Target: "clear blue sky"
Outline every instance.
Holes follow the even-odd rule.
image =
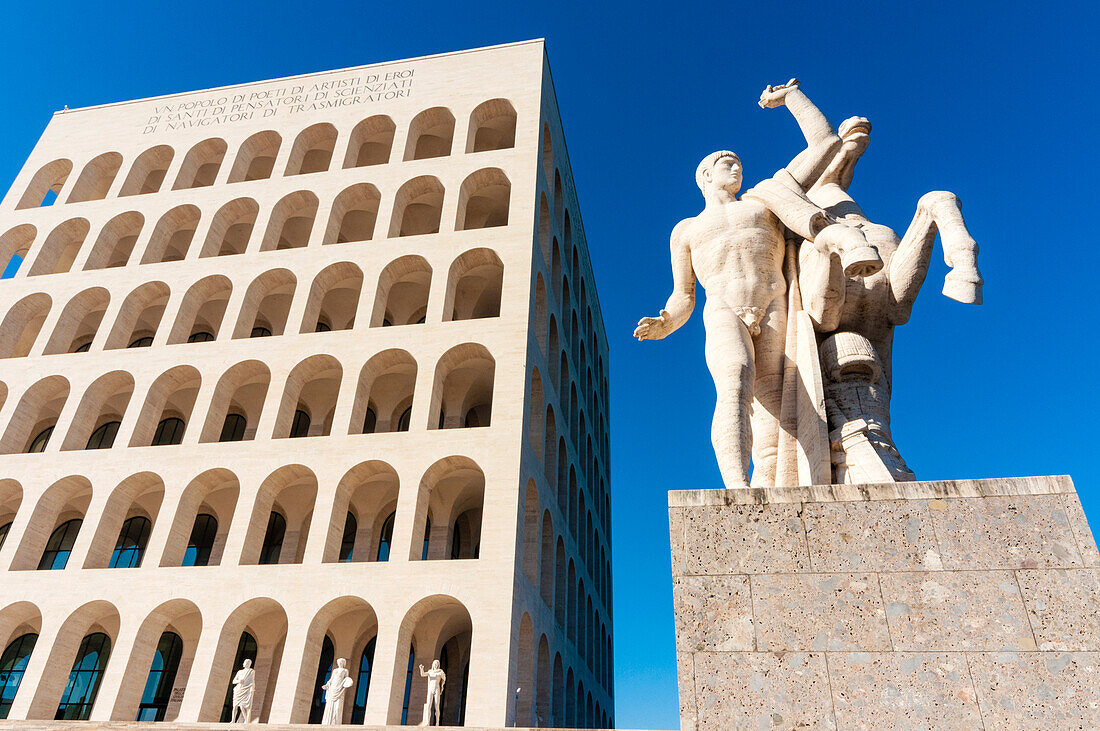
[[[783,166],[799,148],[797,129],[784,110],[760,110],[754,103],[762,87],[795,77],[834,122],[859,113],[874,122],[871,147],[858,168],[852,193],[874,219],[904,231],[920,195],[935,188],[956,191],[981,250],[986,305],[971,308],[941,297],[943,261],[936,261],[910,323],[898,332],[895,353],[894,435],[919,478],[934,479],[1072,473],[1094,524],[1100,526],[1100,493],[1096,460],[1097,252],[1095,226],[1098,115],[1096,32],[1100,25],[1093,3],[845,2],[620,4],[560,2],[268,2],[4,3],[5,42],[0,47],[4,113],[0,118],[0,184],[6,189],[54,110],[540,37],[547,42],[611,348],[612,450],[617,721],[620,728],[673,728],[678,726],[665,493],[671,489],[721,486],[708,439],[714,391],[702,360],[703,330],[698,316],[668,341],[638,344],[629,335],[637,318],[657,312],[668,293],[667,235],[674,224],[701,207],[692,172],[702,155],[726,146],[741,153],[749,185]]]

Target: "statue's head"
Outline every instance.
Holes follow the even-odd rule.
[[[346,659],[342,658],[341,658],[337,660],[337,666],[342,669],[346,667]]]
[[[838,133],[842,141],[846,147],[857,147],[860,153],[865,149],[869,143],[869,136],[871,129],[871,124],[869,120],[864,117],[855,116],[844,120],[839,127]]]
[[[707,156],[699,163],[696,173],[696,183],[705,197],[709,190],[724,190],[735,197],[740,190],[742,183],[742,168],[740,159],[735,153],[727,150],[720,150]]]
[[[252,662],[251,660],[246,658],[243,662],[243,667],[244,669],[248,669],[252,666]]]
[[[439,670],[440,668],[440,662],[437,658],[436,660],[433,660],[432,667],[433,670]]]

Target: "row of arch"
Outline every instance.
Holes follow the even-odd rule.
[[[99,377],[87,387],[81,400],[69,403],[69,381],[60,375],[49,376],[32,384],[21,395],[0,438],[0,454],[111,448],[117,446],[163,446],[183,443],[191,423],[200,425],[186,443],[248,441],[270,433],[272,439],[327,436],[335,431],[353,434],[406,431],[421,426],[412,422],[417,363],[407,351],[392,348],[372,356],[359,370],[355,382],[345,387],[343,367],[336,358],[323,354],[307,357],[290,371],[280,392],[270,390],[271,370],[260,360],[247,360],[229,367],[211,388],[202,390],[202,375],[190,364],[172,367],[152,382],[138,410],[129,409],[135,386],[134,376],[119,369]],[[483,345],[466,342],[447,351],[437,360],[426,429],[440,429],[490,426],[496,362]],[[340,393],[355,392],[349,409],[338,410]],[[54,431],[65,435],[55,440]]]
[[[527,725],[538,727],[569,728],[614,728],[614,718],[590,690],[586,690],[581,676],[565,663],[560,652],[551,653],[549,640],[544,633],[535,644],[533,625],[528,614],[521,617],[518,650],[519,670],[518,684],[520,689],[516,702],[516,726]],[[611,645],[608,640],[607,655],[610,661]],[[524,688],[533,688],[533,693],[523,693]]]
[[[440,659],[448,675],[442,717],[450,725],[463,725],[472,652],[473,623],[467,607],[449,595],[432,595],[415,603],[396,627],[387,630],[396,634],[398,651],[392,659],[375,654],[384,631],[372,606],[360,596],[342,596],[325,604],[302,631],[289,625],[287,613],[276,600],[264,597],[248,600],[228,614],[213,637],[198,606],[185,598],[163,602],[145,617],[128,647],[120,644],[121,615],[115,605],[103,600],[90,601],[69,614],[51,642],[42,640],[43,616],[34,604],[23,601],[0,608],[0,674],[5,680],[0,719],[6,718],[23,694],[29,694],[25,715],[29,719],[87,720],[102,703],[108,707],[96,717],[119,721],[171,721],[186,715],[200,722],[228,721],[232,676],[247,658],[256,670],[253,721],[268,722],[274,715],[292,723],[320,723],[323,696],[320,690],[338,657],[347,658],[356,685],[345,705],[343,723],[363,723],[371,694],[383,693],[385,676],[392,673],[391,697],[377,706],[389,724],[416,725],[420,720],[421,706],[411,699],[424,698],[424,681],[405,667]],[[34,685],[27,682],[34,669],[37,662],[40,681]]]
[[[227,174],[220,174],[229,148],[226,140],[214,137],[195,144],[174,169],[175,150],[170,145],[158,145],[137,155],[116,193],[122,197],[160,192],[170,172],[175,172],[172,191],[212,186],[223,177],[228,184],[271,178],[279,161],[284,161],[283,176],[329,171],[340,134],[335,126],[326,122],[312,125],[298,133],[288,153],[281,159],[282,135],[272,130],[257,132],[245,140],[238,149]],[[516,110],[507,99],[491,99],[479,105],[470,113],[466,153],[512,148],[515,144]],[[456,121],[451,109],[435,107],[419,112],[410,123],[403,157],[406,161],[451,155]],[[389,163],[397,126],[391,117],[377,114],[361,121],[348,133],[342,167],[351,168]],[[64,199],[68,203],[105,199],[111,193],[125,160],[119,152],[106,152],[87,162]],[[16,204],[17,210],[53,204],[60,196],[74,167],[69,159],[60,158],[45,165],[36,172]]]
[[[57,225],[47,234],[32,256],[38,232],[32,224],[21,224],[0,235],[0,261],[7,267],[12,260],[32,259],[27,276],[67,273],[77,263],[84,271],[127,266],[131,263],[149,264],[179,261],[194,255],[193,249],[202,216],[199,207],[185,203],[166,211],[146,234],[144,215],[134,210],[113,216],[100,230],[83,260],[80,255],[92,229],[88,219],[76,216]],[[196,254],[200,258],[243,254],[250,250],[269,251],[307,247],[311,241],[321,204],[316,194],[305,189],[288,194],[275,203],[268,217],[262,238],[253,242],[261,207],[250,197],[236,198],[218,208],[211,220]],[[455,230],[471,230],[508,225],[511,182],[500,168],[483,168],[472,173],[460,184]],[[319,236],[322,245],[373,240],[383,195],[373,184],[363,182],[347,187],[333,198],[326,226]],[[404,182],[393,197],[389,236],[394,237],[439,233],[446,187],[434,175],[423,175]]]
[[[172,313],[172,289],[163,281],[146,282],[129,293],[114,312],[114,323],[108,328],[101,327],[111,305],[110,293],[103,287],[91,287],[73,296],[51,322],[52,299],[45,293],[30,294],[14,303],[0,321],[0,358],[144,347],[159,342],[178,344],[282,335],[295,326],[288,321],[292,313],[301,313],[300,333],[348,330],[356,326],[380,327],[418,324],[426,321],[433,271],[428,261],[417,255],[406,255],[387,264],[378,276],[372,303],[364,292],[363,269],[351,262],[338,262],[325,267],[314,278],[310,287],[297,293],[297,278],[288,268],[271,269],[257,276],[235,301],[232,281],[222,274],[202,278],[188,288]],[[500,313],[504,267],[494,250],[479,247],[459,254],[448,269],[444,302],[444,321],[497,317]],[[161,328],[166,313],[172,322],[166,333]],[[43,335],[47,321],[54,323],[47,336]],[[227,313],[231,302],[238,306],[235,314]],[[369,319],[359,317],[369,309]]]
[[[136,568],[150,562],[161,567],[186,566],[299,564],[305,562],[310,534],[321,544],[310,548],[310,556],[322,563],[384,562],[392,556],[400,486],[397,473],[385,462],[374,460],[355,465],[331,488],[320,488],[316,475],[303,465],[288,465],[273,471],[260,485],[250,505],[242,503],[242,486],[232,471],[222,468],[207,470],[190,481],[181,491],[172,515],[164,515],[166,483],[154,472],[138,472],[119,483],[101,504],[93,500],[93,486],[87,478],[75,475],[58,480],[22,512],[22,488],[12,479],[0,481],[0,551],[11,535],[11,570],[63,570],[70,566],[87,569]],[[479,466],[466,456],[451,456],[437,461],[425,471],[418,486],[410,542],[402,551],[411,560],[475,559],[479,557],[486,477]],[[331,513],[311,532],[319,490],[333,493]]]

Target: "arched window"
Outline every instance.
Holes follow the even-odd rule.
[[[179,635],[168,630],[161,635],[151,666],[135,721],[164,721],[183,650],[183,642]]]
[[[397,431],[402,432],[409,431],[411,423],[412,408],[408,407],[401,415],[398,420]]]
[[[320,724],[323,718],[324,710],[324,691],[322,687],[329,679],[334,662],[335,652],[333,642],[329,636],[325,635],[322,645],[308,721],[311,724]]]
[[[249,660],[254,667],[258,653],[258,647],[255,637],[247,632],[243,632],[240,638],[221,714],[219,720],[223,723],[231,721],[232,705],[232,693],[233,689],[232,678],[243,665],[244,660]]]
[[[405,684],[403,696],[401,719],[401,725],[407,724],[412,682],[415,657],[415,647],[410,645]]]
[[[450,559],[457,559],[461,557],[462,537],[461,527],[460,523],[456,522],[452,531],[452,539],[450,551]]]
[[[40,453],[44,451],[53,432],[55,426],[49,426],[37,434],[31,442],[26,451],[28,453]]]
[[[355,696],[350,720],[351,724],[364,724],[366,706],[377,638],[372,638],[366,645],[361,656],[359,665]],[[0,672],[2,672],[2,666],[0,666]]]
[[[151,522],[143,516],[133,516],[125,521],[122,527],[109,563],[109,568],[136,568],[140,566],[143,555],[151,529]]]
[[[12,705],[38,637],[36,633],[27,633],[13,640],[0,656],[0,720],[6,719]]]
[[[110,421],[96,428],[88,439],[85,449],[89,450],[98,449],[108,449],[112,447],[121,423],[120,421]]]
[[[258,326],[251,329],[249,337],[251,338],[264,337],[268,337],[272,336],[272,332],[268,327]]]
[[[68,521],[57,527],[51,535],[38,565],[38,570],[61,570],[65,568],[82,523],[82,519],[77,518]]]
[[[196,516],[182,563],[183,566],[208,566],[218,529],[218,521],[212,514],[203,513]]]
[[[130,348],[135,348],[150,347],[153,343],[153,336],[145,336],[137,339],[131,342],[127,347]]]
[[[376,560],[380,562],[388,561],[391,550],[395,517],[396,513],[391,513],[386,519],[383,524],[380,534],[378,550]]]
[[[111,649],[111,640],[106,634],[97,632],[86,636],[81,643],[60,703],[55,714],[55,720],[88,720],[98,692],[103,672],[107,664]]]
[[[226,416],[218,441],[221,442],[230,442],[243,440],[247,424],[247,419],[243,415],[235,413],[229,413]]]
[[[286,529],[286,517],[273,510],[270,515],[258,563],[264,565],[277,564],[279,561]]]
[[[425,520],[424,538],[423,539],[421,560],[427,560],[428,556],[430,541],[430,537],[432,525],[430,515],[428,515]]]
[[[300,409],[295,411],[289,437],[293,438],[308,436],[311,420],[309,414]]]
[[[215,340],[214,334],[206,331],[200,331],[190,335],[187,339],[187,343],[206,342]]]
[[[170,445],[177,445],[181,443],[184,435],[186,425],[182,418],[174,417],[170,417],[162,420],[158,423],[151,445],[153,446]]]
[[[355,516],[349,511],[346,517],[338,561],[341,562],[350,562],[353,554],[358,526]]]
[[[365,414],[362,433],[367,434],[375,433],[377,426],[377,414],[373,409],[368,407]]]

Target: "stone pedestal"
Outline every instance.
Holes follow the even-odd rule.
[[[818,728],[1092,728],[1100,726],[1100,555],[1069,476],[744,490],[672,491],[669,502],[681,716],[683,731]]]

